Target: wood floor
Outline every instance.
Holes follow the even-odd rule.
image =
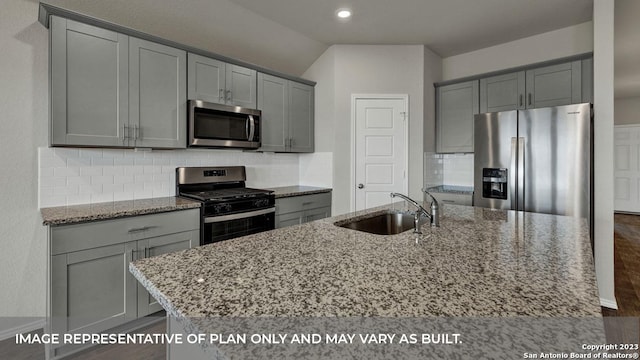
[[[640,320],[640,215],[615,214],[614,250],[615,282],[615,294],[618,306],[617,310],[603,308],[603,316],[608,317],[633,317],[637,319],[630,319],[631,323],[621,327],[619,323],[614,326],[606,326],[607,337],[610,342],[631,342],[636,343],[640,341],[637,337]],[[66,358],[76,360],[84,359],[99,360],[123,359],[130,360],[156,360],[166,359],[165,345],[112,345],[110,346],[98,346]],[[0,359],[44,360],[44,347],[35,345],[26,346],[22,345],[15,345],[14,338],[0,341]],[[138,331],[148,333],[165,333],[165,322],[160,322]],[[631,330],[624,329],[628,325]],[[42,329],[37,332],[42,333]]]
[[[615,294],[618,305],[618,311],[604,309],[602,313],[606,316],[627,316],[640,317],[640,215],[615,214],[614,237],[614,262]]]

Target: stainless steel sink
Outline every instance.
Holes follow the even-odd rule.
[[[369,217],[352,221],[347,221],[335,224],[338,226],[359,231],[382,235],[392,235],[397,234],[414,229],[414,214],[403,212],[392,212],[390,211]],[[419,223],[421,225],[425,223],[428,219],[422,216]]]

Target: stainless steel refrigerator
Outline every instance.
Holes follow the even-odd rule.
[[[475,116],[474,133],[474,206],[515,210],[590,218],[591,206],[592,170],[592,143],[591,139],[592,109],[591,104],[576,104],[547,108],[479,114]]]

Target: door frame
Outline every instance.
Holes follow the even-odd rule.
[[[399,99],[404,101],[405,108],[404,111],[404,140],[405,170],[405,174],[403,184],[403,193],[408,196],[409,162],[409,126],[410,122],[409,101],[409,94],[369,94],[357,93],[351,95],[351,143],[350,166],[350,211],[354,213],[356,202],[356,182],[355,175],[356,171],[355,167],[356,163],[356,102],[359,100],[365,100],[370,99],[375,100],[388,99],[397,100]]]

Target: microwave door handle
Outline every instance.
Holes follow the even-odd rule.
[[[249,130],[248,131],[248,137],[247,135],[248,141],[252,141],[254,140],[255,132],[255,120],[253,116],[252,115],[248,115],[248,119],[247,124]]]

